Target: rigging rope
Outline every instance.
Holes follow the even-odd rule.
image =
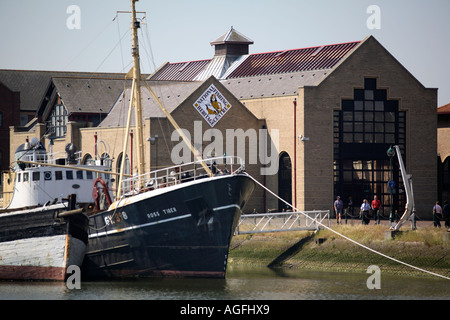
[[[109,21],[99,33],[95,36],[92,39],[83,49],[79,51],[77,55],[72,58],[64,67],[63,69],[66,69],[76,60],[92,45],[98,40],[98,39],[112,24],[114,20],[110,21]]]
[[[450,280],[450,277],[449,277],[429,271],[409,264],[384,254],[366,246],[340,233],[325,225],[311,217],[305,214],[283,199],[277,195],[258,181],[253,177],[247,173],[245,173],[248,177],[252,179],[255,183],[283,202],[294,210],[302,214],[306,217],[310,219],[315,221],[324,228],[332,232],[353,243],[361,247],[374,253],[401,264],[420,271],[426,273],[448,280]]]

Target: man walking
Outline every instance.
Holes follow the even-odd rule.
[[[375,195],[373,200],[371,204],[371,208],[374,216],[374,223],[377,224],[377,223],[380,224],[380,215],[381,201],[377,199],[377,196]]]

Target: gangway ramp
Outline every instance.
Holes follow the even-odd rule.
[[[275,232],[294,231],[307,230],[316,231],[320,229],[322,224],[326,224],[329,226],[330,210],[321,210],[319,211],[305,211],[268,213],[257,213],[241,215],[235,234],[250,234]]]

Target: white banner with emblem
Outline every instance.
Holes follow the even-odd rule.
[[[194,107],[202,116],[209,124],[213,128],[217,123],[225,114],[231,107],[230,103],[227,100],[215,86],[212,84],[197,100],[193,105]]]

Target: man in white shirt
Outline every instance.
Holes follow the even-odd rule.
[[[433,208],[433,221],[434,227],[441,227],[440,221],[443,217],[442,212],[442,207],[440,206],[438,200]]]
[[[360,211],[362,224],[369,224],[370,219],[369,214],[369,212],[371,208],[369,203],[367,199],[364,199],[362,204],[360,208]]]

